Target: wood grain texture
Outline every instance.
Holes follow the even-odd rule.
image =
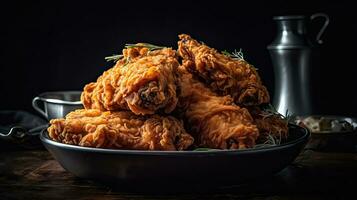
[[[329,199],[344,198],[355,191],[353,189],[357,176],[357,153],[330,153],[316,152],[309,150],[302,152],[295,162],[275,176],[241,185],[210,188],[205,186],[195,185],[185,188],[178,187],[169,189],[161,187],[155,187],[154,182],[152,188],[134,188],[114,187],[92,181],[80,179],[75,177],[69,173],[58,164],[47,151],[41,150],[18,150],[20,151],[4,152],[0,153],[0,199],[115,199]]]

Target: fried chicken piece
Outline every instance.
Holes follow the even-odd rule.
[[[96,109],[79,109],[68,114],[65,119],[54,119],[50,121],[51,126],[48,129],[50,138],[56,141],[68,144],[90,147],[105,148],[124,149],[147,150],[186,150],[193,142],[193,138],[185,130],[182,123],[172,116],[164,117],[156,115],[150,116],[139,116],[127,111],[112,112],[108,111],[103,112]]]
[[[176,88],[176,81],[175,71],[179,64],[177,60],[176,51],[169,48],[165,48],[160,50],[150,51],[146,48],[130,48],[123,50],[124,58],[118,61],[114,67],[106,71],[98,78],[96,82],[90,83],[85,86],[81,98],[82,103],[86,109],[99,109],[103,111],[108,110],[112,111],[121,110],[129,110],[138,115],[153,114],[160,111],[168,113],[175,109],[177,103]]]
[[[270,100],[269,94],[266,88],[262,83],[259,76],[254,67],[242,59],[238,60],[222,54],[204,44],[202,44],[185,34],[179,35],[180,40],[178,43],[178,53],[183,59],[183,66],[191,73],[197,76],[213,91],[222,96],[229,95],[233,96],[235,104],[246,106],[259,105],[263,103],[268,103]]]
[[[186,119],[186,124],[188,128],[193,135],[198,146],[204,147],[224,149],[241,149],[253,147],[259,134],[257,127],[253,124],[253,120],[247,109],[238,106],[234,104],[233,99],[229,96],[218,96],[205,87],[201,82],[194,80],[191,74],[184,72],[184,70],[180,70],[180,80],[179,84],[180,88],[180,93],[178,107],[178,112],[183,114],[182,118]]]
[[[258,128],[260,133],[260,135],[257,142],[260,143],[264,143],[267,139],[267,138],[270,134],[276,138],[284,139],[287,139],[288,135],[288,122],[279,115],[272,113],[268,113],[262,110],[258,107],[250,107],[248,109],[254,119],[254,122]]]

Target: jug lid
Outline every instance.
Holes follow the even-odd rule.
[[[268,49],[293,49],[310,48],[311,44],[306,34],[306,22],[307,17],[303,15],[287,15],[285,16],[275,16],[272,18],[276,21],[277,27],[277,33],[276,37],[272,43],[268,46]]]
[[[286,15],[284,16],[275,16],[274,15],[273,20],[287,20],[302,19],[306,19],[306,16],[302,15]]]

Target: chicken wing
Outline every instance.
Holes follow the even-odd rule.
[[[189,36],[189,35],[183,34],[179,36],[180,40],[178,43],[178,53],[183,59],[183,66],[190,72],[197,76],[212,90],[222,96],[231,95],[237,105],[251,106],[252,105],[259,105],[263,103],[268,103],[270,99],[267,89],[262,83],[254,67],[242,59],[234,59],[228,56],[219,53],[214,49],[200,43]]]
[[[122,50],[124,57],[118,61],[114,67],[106,71],[100,76],[96,82],[90,83],[85,86],[81,98],[83,104],[86,109],[99,109],[103,111],[129,110],[138,115],[153,114],[160,111],[166,113],[170,113],[176,106],[177,101],[176,90],[176,80],[175,71],[179,64],[177,60],[176,51],[169,48],[165,48],[160,50],[150,51],[146,48],[131,48]]]
[[[240,149],[253,147],[259,134],[257,127],[253,124],[253,120],[247,109],[238,106],[234,104],[233,99],[229,96],[218,96],[205,87],[201,82],[194,80],[191,74],[186,73],[184,69],[180,71],[180,76],[179,87],[180,91],[178,107],[178,113],[182,113],[182,118],[186,119],[187,130],[189,130],[193,135],[198,146],[204,147],[224,149]]]
[[[63,143],[91,147],[104,148],[147,150],[183,150],[188,148],[193,142],[193,137],[186,132],[181,122],[172,116],[164,117],[156,115],[150,116],[139,116],[127,111],[112,112],[108,110],[104,112],[96,109],[81,109],[72,112],[67,115],[65,119],[55,119],[50,121],[51,126],[48,128],[49,136],[54,140]]]

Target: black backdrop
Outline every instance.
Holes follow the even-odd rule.
[[[223,1],[194,1],[190,2],[178,1],[101,1],[93,2],[87,1],[48,1],[39,3],[31,2],[16,2],[1,6],[1,57],[0,110],[21,109],[32,111],[30,100],[40,92],[62,90],[79,90],[87,83],[95,80],[97,76],[110,67],[110,63],[105,62],[104,57],[119,52],[125,43],[144,42],[176,47],[178,33],[186,33],[220,50],[230,50],[242,48],[245,54],[245,58],[258,68],[264,82],[273,95],[274,89],[274,80],[272,64],[266,47],[275,37],[275,25],[271,17],[275,15],[299,14],[308,15],[318,12],[323,12],[329,15],[331,19],[330,25],[323,36],[324,44],[316,48],[313,70],[313,87],[316,112],[357,116],[356,77],[356,36],[356,9],[352,4],[340,1],[333,2],[321,1]],[[315,35],[323,22],[317,20],[309,26],[311,35]]]

